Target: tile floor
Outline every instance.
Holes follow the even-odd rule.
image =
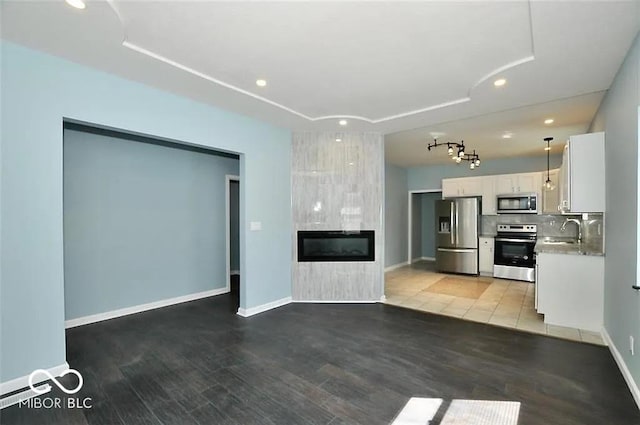
[[[604,345],[602,338],[598,333],[579,329],[548,325],[543,322],[543,316],[536,313],[534,306],[534,284],[487,277],[476,277],[446,274],[435,272],[433,262],[421,261],[416,263],[390,271],[385,274],[385,287],[386,303],[403,307],[485,323],[572,340]],[[468,280],[471,285],[478,282],[479,289],[453,295],[439,289],[444,286],[442,282],[434,287],[435,284],[445,278],[460,280]],[[480,290],[488,283],[486,290]]]

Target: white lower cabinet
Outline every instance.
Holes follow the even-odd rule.
[[[481,275],[493,276],[494,251],[494,237],[479,237],[479,271]]]
[[[544,322],[548,324],[583,329],[601,333],[603,322],[604,270],[604,257],[597,256],[545,253],[537,253],[536,260],[536,308],[539,313],[544,314]]]

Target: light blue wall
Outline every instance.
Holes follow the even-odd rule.
[[[407,235],[408,198],[407,179],[407,170],[404,168],[385,163],[385,203],[384,207],[385,227],[385,267],[407,262],[407,248],[408,244]]]
[[[64,274],[65,316],[67,320],[161,300],[226,287],[226,249],[225,174],[239,174],[239,160],[232,158],[72,130],[64,130],[64,202]]]
[[[547,165],[546,160],[546,156],[537,156],[533,157],[509,158],[490,160],[484,160],[479,168],[471,171],[466,164],[447,164],[408,168],[408,186],[409,190],[426,190],[441,189],[441,180],[444,178],[467,177],[488,175],[534,172],[546,170]],[[550,159],[550,169],[561,167],[561,155],[552,155]]]
[[[241,307],[248,308],[291,296],[291,222],[290,167],[291,135],[289,131],[50,56],[2,41],[1,216],[1,317],[0,380],[5,381],[27,375],[34,369],[52,367],[65,362],[63,269],[62,144],[62,122],[64,118],[240,153],[241,199],[241,268],[244,282],[240,289]],[[248,231],[248,221],[261,221],[262,231]]]
[[[638,118],[640,102],[640,39],[636,38],[634,43],[600,107],[592,125],[591,131],[605,131],[606,188],[605,251],[605,293],[604,316],[605,328],[623,358],[637,385],[640,385],[640,356],[631,356],[629,349],[629,335],[635,336],[636,350],[640,350],[640,292],[632,289],[631,285],[637,283],[637,238],[632,236],[637,234],[637,204],[638,186],[637,181],[638,159]]]
[[[436,242],[435,207],[435,201],[443,198],[441,192],[435,192],[433,193],[425,193],[419,195],[422,205],[422,222],[421,226],[422,236],[421,241],[422,257],[428,257],[435,258],[436,248]]]

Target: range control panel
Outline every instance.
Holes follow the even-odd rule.
[[[501,233],[537,233],[537,224],[497,224],[497,231]]]

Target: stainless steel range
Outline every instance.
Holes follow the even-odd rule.
[[[495,239],[494,262],[494,277],[532,282],[535,282],[535,258],[534,249],[537,237],[537,226],[534,224],[497,224],[497,235]]]

